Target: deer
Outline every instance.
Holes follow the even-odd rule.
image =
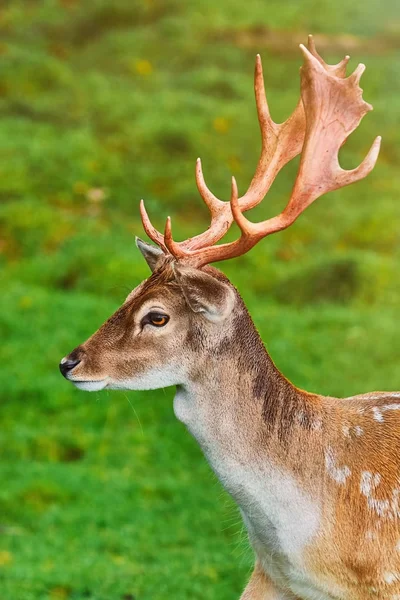
[[[361,63],[352,74],[346,76],[347,56],[336,65],[327,64],[319,54],[310,35],[307,47],[300,44],[303,60],[299,101],[290,117],[279,125],[272,120],[267,102],[260,56],[256,59],[254,89],[261,136],[261,154],[252,181],[242,197],[233,177],[229,201],[217,198],[205,182],[200,158],[195,166],[198,191],[210,211],[211,224],[206,231],[180,242],[175,241],[169,216],[163,234],[153,226],[141,200],[140,213],[144,229],[154,245],[137,238],[136,244],[151,270],[151,275],[131,292],[122,305],[90,338],[61,360],[60,369],[64,377],[81,390],[96,391],[105,389],[146,390],[175,386],[174,413],[200,445],[215,474],[238,505],[255,555],[255,567],[240,600],[400,600],[400,392],[371,392],[341,399],[300,390],[279,371],[268,353],[240,295],[226,276],[211,264],[243,255],[264,238],[290,226],[310,204],[322,195],[365,178],[375,166],[381,143],[378,135],[360,166],[350,170],[341,169],[337,153],[371,107],[363,98],[359,80],[365,68]],[[280,170],[299,154],[300,160],[297,174],[288,202],[280,214],[256,224],[243,215],[263,200]],[[234,222],[241,232],[236,241],[220,242]]]

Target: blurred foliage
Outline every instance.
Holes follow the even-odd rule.
[[[252,71],[255,52],[262,54],[269,99],[275,121],[288,117],[298,97],[299,44],[311,30],[325,58],[335,63],[347,52],[369,66],[363,78],[364,97],[376,107],[341,151],[341,163],[349,169],[361,161],[377,132],[383,135],[383,147],[377,168],[365,181],[320,199],[291,229],[271,238],[244,257],[222,266],[245,298],[273,358],[288,377],[301,387],[333,395],[348,395],[367,390],[400,388],[397,370],[400,342],[396,330],[400,286],[398,216],[400,141],[398,102],[400,95],[400,16],[394,0],[332,3],[322,0],[267,2],[148,0],[91,0],[4,0],[0,8],[0,254],[2,285],[0,389],[2,427],[0,433],[0,596],[8,600],[145,600],[215,598],[226,600],[239,596],[252,562],[238,513],[219,486],[196,445],[172,414],[172,392],[82,394],[60,379],[57,361],[96,329],[148,272],[133,245],[133,234],[141,234],[137,203],[142,196],[157,226],[172,213],[177,239],[207,228],[208,217],[195,189],[194,172],[195,157],[202,156],[206,179],[217,195],[226,199],[232,172],[243,191],[253,174],[260,147],[252,90]],[[292,163],[281,173],[263,206],[254,211],[255,220],[278,213],[287,198],[297,167]]]

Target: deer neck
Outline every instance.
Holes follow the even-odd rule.
[[[255,463],[269,464],[280,460],[294,440],[300,445],[302,435],[306,436],[309,430],[316,427],[318,420],[315,397],[296,388],[280,373],[269,356],[243,303],[240,301],[232,318],[231,327],[232,334],[221,342],[220,346],[209,351],[207,359],[194,360],[195,365],[189,381],[178,388],[174,401],[174,408],[177,418],[184,423],[197,440],[220,479],[225,480],[227,470],[236,468],[240,465],[251,470]]]
[[[295,559],[318,527],[319,509],[310,498],[310,474],[307,470],[307,453],[316,457],[313,444],[321,434],[320,398],[297,389],[277,370],[266,350],[243,304],[234,321],[234,334],[206,361],[207,369],[200,363],[194,370],[190,381],[178,388],[174,401],[175,414],[188,428],[200,444],[211,466],[225,488],[240,506],[253,546],[262,558],[265,547],[278,549],[286,556]]]

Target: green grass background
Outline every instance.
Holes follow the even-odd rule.
[[[237,599],[251,568],[252,559],[236,508],[215,479],[196,444],[172,414],[173,391],[86,394],[71,387],[58,373],[59,359],[88,337],[149,272],[134,246],[134,234],[142,234],[137,205],[142,196],[158,228],[171,213],[177,239],[205,230],[209,219],[195,189],[194,160],[201,155],[207,181],[220,197],[228,197],[230,174],[236,175],[241,192],[251,179],[260,148],[252,91],[252,74],[255,52],[262,53],[268,94],[275,121],[284,120],[293,109],[298,93],[299,44],[312,31],[326,59],[336,63],[346,53],[369,66],[363,78],[364,96],[375,107],[341,152],[342,165],[349,168],[360,163],[376,134],[383,134],[382,152],[374,173],[361,183],[321,198],[288,230],[261,243],[252,253],[222,266],[243,295],[275,362],[297,386],[331,395],[349,395],[371,389],[400,389],[398,317],[399,313],[400,9],[394,0],[360,2],[223,0],[218,1],[140,0],[5,0],[0,7],[0,259],[1,266],[0,361],[0,600],[142,600]],[[283,207],[297,168],[294,163],[285,168],[262,207],[254,211],[254,219],[275,214]]]

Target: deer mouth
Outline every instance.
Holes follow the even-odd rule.
[[[69,379],[69,381],[75,385],[79,389],[85,391],[99,391],[105,388],[109,382],[109,378],[107,377],[101,380],[77,380]]]

